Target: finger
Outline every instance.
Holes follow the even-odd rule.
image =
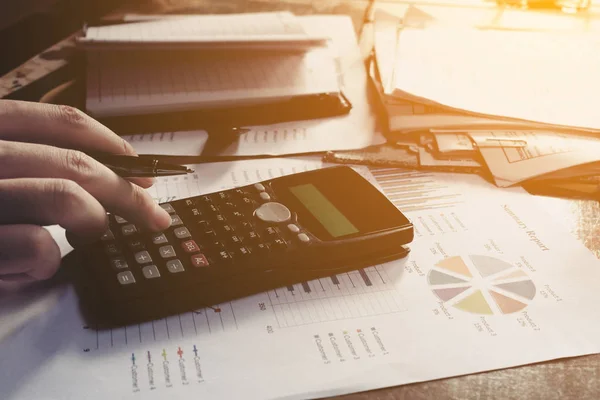
[[[73,181],[62,179],[10,179],[0,180],[0,225],[16,224],[51,225],[59,225],[83,238],[91,240],[96,238],[106,231],[108,224],[106,212],[100,203],[90,194]]]
[[[43,145],[0,141],[0,179],[33,178],[59,178],[74,181],[100,202],[104,208],[136,224],[141,228],[156,231],[163,230],[169,226],[170,220],[168,213],[158,206],[148,194],[138,186],[132,184],[119,177],[108,168],[81,152]]]
[[[7,281],[19,281],[23,282],[51,278],[59,267],[61,262],[60,249],[48,231],[38,225],[5,225],[0,227],[0,280]]]
[[[30,102],[7,100],[0,100],[0,139],[24,142],[45,144],[81,150],[87,152],[103,152],[126,155],[135,155],[136,153],[129,143],[100,123],[79,110],[70,106],[46,104]]]
[[[126,155],[137,155],[130,144],[97,121],[75,108],[66,106],[7,100],[0,100],[0,139],[24,142],[45,144],[81,150],[87,152],[102,152]],[[132,182],[146,189],[154,184],[154,178],[126,178]]]
[[[151,187],[156,181],[156,179],[151,177],[127,177],[123,179],[125,179],[141,187],[146,189]]]

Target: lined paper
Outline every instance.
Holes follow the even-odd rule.
[[[87,42],[105,41],[110,42],[153,42],[210,40],[212,41],[225,38],[250,39],[274,35],[305,35],[304,29],[293,14],[288,12],[273,12],[269,13],[210,15],[181,16],[174,18],[167,18],[156,20],[88,28],[82,41]]]
[[[180,111],[188,109],[227,106],[232,104],[241,105],[271,101],[296,96],[323,93],[336,93],[340,91],[337,62],[332,52],[325,48],[303,53],[241,55],[236,53],[213,58],[198,53],[170,54],[143,53],[129,54],[90,54],[88,59],[87,92],[87,110],[96,117],[148,113],[166,111]]]

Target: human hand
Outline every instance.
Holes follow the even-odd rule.
[[[165,229],[170,225],[170,217],[143,189],[152,185],[153,178],[120,178],[109,169],[88,156],[83,152],[101,152],[128,155],[135,155],[133,148],[124,140],[104,126],[78,110],[70,107],[4,100],[0,100],[0,281],[24,281],[50,278],[56,271],[61,261],[59,248],[44,226],[57,224],[66,229],[68,240],[74,247],[99,238],[108,228],[107,211],[120,215],[143,229],[158,231]]]

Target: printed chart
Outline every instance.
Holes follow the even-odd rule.
[[[267,292],[269,297],[269,301],[279,327],[284,328],[322,322],[401,312],[406,310],[403,299],[396,290],[392,280],[388,275],[384,266],[380,265],[333,276],[289,286]]]
[[[536,286],[524,271],[506,262],[494,257],[483,255],[470,255],[466,257],[456,256],[444,259],[435,265],[428,274],[428,282],[433,293],[442,301],[455,308],[466,312],[485,315],[502,314],[510,314],[524,309],[534,298],[536,294]]]
[[[464,202],[463,195],[459,192],[453,190],[431,174],[417,171],[407,171],[395,169],[370,169],[375,179],[382,188],[387,197],[400,209],[405,212],[428,210],[443,208],[453,207]]]

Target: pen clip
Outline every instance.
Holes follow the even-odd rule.
[[[214,127],[205,130],[208,134],[208,138],[201,152],[200,156],[207,157],[215,157],[221,155],[221,153],[230,146],[238,141],[241,135],[251,131],[251,128],[235,127]]]

